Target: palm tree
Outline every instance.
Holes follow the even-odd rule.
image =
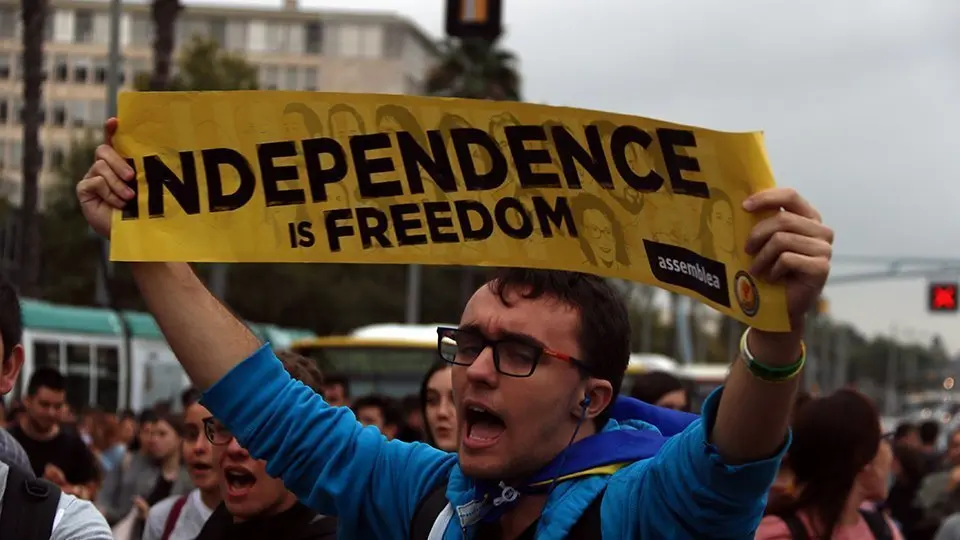
[[[183,7],[179,0],[153,0],[151,8],[151,14],[154,25],[155,37],[153,47],[153,68],[150,80],[150,90],[158,91],[166,89],[170,76],[174,46],[175,30],[175,23],[178,16]]]
[[[515,56],[511,52],[498,48],[498,42],[475,38],[467,39],[449,38],[440,44],[441,55],[439,63],[430,71],[424,85],[426,95],[505,101],[521,101],[521,78],[517,69]],[[476,269],[472,267],[464,267],[461,276],[461,299],[465,303],[474,292],[476,280]],[[411,267],[412,273],[420,270],[415,267]]]
[[[42,71],[43,61],[44,31],[48,9],[48,0],[22,0],[21,4],[23,57],[22,61],[24,77],[23,88],[23,145],[21,213],[22,217],[21,238],[21,256],[19,278],[19,285],[25,295],[35,295],[39,282],[39,264],[40,246],[39,224],[37,214],[40,170],[42,163],[39,135],[43,78]]]

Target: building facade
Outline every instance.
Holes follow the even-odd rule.
[[[299,9],[295,0],[286,0],[281,7],[270,9],[187,4],[177,20],[175,54],[196,35],[216,40],[224,49],[243,56],[259,69],[261,89],[418,94],[437,53],[436,44],[409,20],[393,14],[358,12],[314,11]],[[105,0],[52,0],[46,28],[43,105],[41,190],[52,184],[73,140],[99,132],[106,117],[109,23],[109,2]],[[22,84],[20,0],[0,0],[0,162],[5,185],[0,188],[15,203],[20,199],[17,187],[22,159]],[[148,2],[124,1],[120,28],[122,89],[128,89],[139,74],[151,72],[154,31]]]

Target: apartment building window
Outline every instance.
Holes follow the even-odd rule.
[[[361,28],[354,25],[343,25],[338,28],[338,55],[350,58],[359,56],[361,44]]]
[[[14,66],[15,80],[19,81],[23,80],[24,74],[23,52],[19,52],[14,54],[13,58],[14,60]]]
[[[10,140],[9,155],[9,164],[11,169],[19,170],[22,165],[22,145],[21,140]]]
[[[75,127],[82,127],[88,124],[87,118],[86,102],[82,101],[71,101],[68,105],[69,116],[71,125]]]
[[[322,44],[324,35],[322,22],[317,21],[305,23],[305,35],[304,39],[305,43],[305,52],[309,54],[320,54],[323,49]]]
[[[0,55],[0,80],[6,80],[10,78],[11,72],[10,59],[10,55]]]
[[[278,86],[279,71],[277,66],[262,66],[260,71],[261,85],[265,90],[276,90]]]
[[[108,62],[106,58],[102,57],[99,57],[94,60],[93,66],[94,76],[94,82],[97,84],[105,84],[107,80],[108,70]]]
[[[138,78],[149,74],[152,68],[152,67],[146,58],[134,58],[130,60],[131,73],[134,83]]]
[[[379,25],[369,25],[362,28],[360,35],[360,56],[366,58],[379,58],[382,56],[384,36],[383,26]]]
[[[110,27],[110,19],[108,13],[95,13],[93,20],[93,24],[92,41],[97,44],[106,45],[109,43]]]
[[[47,15],[45,22],[44,33],[44,42],[54,42],[54,11],[50,10]]]
[[[270,52],[288,52],[289,49],[288,36],[289,31],[287,25],[280,23],[267,23],[265,26],[265,38],[266,50]]]
[[[318,77],[319,79],[318,69],[313,67],[307,67],[304,71],[304,91],[316,91],[318,84]]]
[[[226,22],[224,48],[233,52],[240,52],[246,50],[247,36],[247,26],[248,22],[245,20],[231,20]]]
[[[291,66],[284,69],[284,83],[282,89],[287,90],[299,90],[300,87],[299,82],[300,69],[296,67]]]
[[[9,115],[9,104],[7,98],[0,98],[0,125],[4,125],[8,123]]]
[[[94,27],[94,13],[90,10],[76,10],[74,16],[74,43],[90,43],[93,41]]]
[[[153,39],[153,26],[148,16],[144,14],[134,14],[131,19],[131,43],[136,46],[146,46],[150,45]]]
[[[57,82],[66,82],[69,77],[69,68],[68,59],[66,55],[59,54],[54,57],[54,70],[55,72],[54,77]]]
[[[101,100],[91,101],[87,118],[90,124],[95,126],[102,125],[106,120],[106,109],[105,102]]]
[[[74,61],[73,70],[73,82],[83,84],[87,82],[89,78],[92,65],[90,58],[78,58]]]
[[[60,101],[56,101],[51,104],[52,114],[51,122],[53,126],[61,127],[65,126],[67,121],[67,115],[66,104]]]
[[[398,24],[393,24],[385,27],[384,31],[382,56],[385,58],[396,59],[402,56],[404,40],[406,33],[405,28]]]
[[[16,39],[18,20],[18,12],[17,8],[5,6],[0,9],[0,39]]]
[[[209,37],[216,42],[223,48],[226,44],[226,28],[227,24],[225,19],[221,17],[211,17],[209,20]]]

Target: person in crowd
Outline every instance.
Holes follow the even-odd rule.
[[[890,444],[882,437],[879,412],[870,400],[855,390],[842,389],[826,397],[813,399],[800,408],[793,423],[793,442],[790,448],[790,462],[799,490],[794,503],[778,515],[769,515],[763,519],[755,536],[756,540],[798,538],[794,530],[804,530],[807,538],[857,540],[885,538],[903,539],[899,531],[886,514],[860,509],[866,502],[885,499],[893,456]]]
[[[23,330],[20,302],[14,286],[4,277],[0,276],[0,359],[0,399],[10,393],[17,384],[24,358],[24,352],[21,342]],[[78,498],[70,493],[60,492],[53,521],[39,525],[48,529],[50,540],[113,540],[110,528],[92,503]],[[23,508],[17,507],[16,499],[26,500],[26,493],[17,498],[13,490],[17,488],[23,489],[22,481],[34,481],[35,477],[30,461],[20,444],[5,430],[0,430],[0,519],[8,520],[11,516],[26,515]],[[35,526],[39,524],[32,522],[24,525]]]
[[[193,489],[188,473],[181,463],[182,419],[168,411],[157,414],[144,441],[145,453],[132,455],[106,476],[97,504],[111,525],[116,527],[122,522],[132,521],[131,525],[122,527],[123,531],[130,530],[131,539],[138,539],[142,536],[143,525],[150,507],[170,495],[182,495]]]
[[[182,447],[183,459],[195,488],[186,495],[173,495],[152,506],[149,511],[144,529],[142,540],[194,540],[222,499],[210,442],[204,433],[204,420],[211,416],[208,410],[198,401],[199,396],[196,392],[184,393],[184,434]]]
[[[941,518],[949,514],[948,512],[938,517],[927,511],[918,503],[917,494],[926,471],[923,457],[915,446],[910,446],[901,439],[900,444],[893,443],[892,481],[884,507],[887,509],[907,540],[931,540],[938,529]],[[891,439],[896,441],[896,433]]]
[[[928,420],[921,423],[918,428],[918,432],[920,440],[920,451],[924,454],[928,473],[940,470],[943,465],[943,456],[937,447],[938,440],[941,432],[941,426],[939,422],[934,420]]]
[[[299,540],[332,540],[336,538],[337,522],[335,518],[322,516],[297,501],[297,496],[285,488],[282,480],[269,476],[265,461],[253,459],[228,430],[210,415],[204,419],[206,437],[213,446],[213,458],[223,501],[209,518],[196,540],[266,540],[270,539]],[[289,376],[317,394],[323,390],[323,375],[313,361],[295,353],[283,351],[277,355]]]
[[[57,370],[47,367],[40,367],[35,370],[28,383],[27,395],[24,400],[25,414],[19,418],[19,422],[10,428],[10,432],[25,450],[29,458],[35,475],[47,479],[60,487],[64,491],[83,499],[90,499],[94,496],[100,479],[100,475],[95,458],[81,438],[74,432],[61,429],[60,411],[66,400],[65,378]]]
[[[896,428],[893,436],[892,443],[895,446],[903,446],[908,448],[919,449],[922,444],[920,438],[918,427],[914,424],[909,422],[902,422]]]
[[[688,412],[690,408],[689,392],[687,386],[677,376],[661,371],[655,371],[637,375],[630,394],[634,398],[661,407]]]
[[[774,188],[755,193],[743,202],[744,210],[760,216],[744,249],[753,259],[751,274],[784,287],[791,332],[777,333],[748,329],[724,387],[705,399],[702,418],[617,397],[630,356],[630,329],[625,301],[605,279],[580,273],[516,268],[503,270],[475,292],[463,311],[459,328],[439,329],[438,351],[450,364],[458,413],[459,453],[447,453],[425,445],[388,441],[377,429],[361,426],[350,409],[330,406],[314,390],[291,379],[268,344],[264,344],[208,291],[187,263],[130,263],[142,297],[192,381],[204,391],[203,403],[253,457],[267,461],[267,471],[317,512],[337,515],[340,538],[392,538],[441,530],[443,538],[563,538],[586,527],[591,538],[660,538],[725,536],[740,539],[752,534],[762,516],[765,498],[790,439],[788,424],[805,356],[802,339],[806,315],[818,300],[829,273],[833,234],[814,209],[791,188]],[[111,146],[117,120],[106,122],[106,142],[97,149],[94,164],[76,188],[82,212],[94,231],[109,239],[113,212],[136,196],[124,182],[135,179],[134,171]],[[242,491],[250,477],[233,479]]]
[[[960,513],[960,428],[950,433],[947,443],[947,450],[942,459],[947,468],[931,472],[925,468],[929,466],[928,454],[921,453],[924,467],[923,473],[927,473],[922,479],[915,497],[916,504],[924,511],[926,516],[931,519],[943,519],[955,513]]]
[[[94,431],[103,413],[99,408],[87,406],[82,408],[78,416],[68,402],[65,402],[62,410],[60,419],[61,427],[78,434],[81,438],[89,447],[93,444]]]
[[[424,421],[425,442],[441,450],[448,452],[456,452],[458,447],[457,428],[457,414],[454,400],[452,382],[452,368],[448,363],[441,361],[432,366],[427,372],[423,380],[420,390],[420,399]]]
[[[13,400],[7,412],[6,419],[6,428],[8,429],[12,426],[17,425],[22,415],[25,414],[25,408],[20,400]]]
[[[424,423],[422,409],[423,407],[419,395],[412,394],[403,398],[400,403],[400,409],[402,421],[402,425],[396,438],[401,441],[406,442],[416,442],[424,440]]]
[[[157,420],[157,416],[154,410],[150,409],[143,410],[138,418],[136,435],[128,448],[130,452],[147,455],[147,451],[146,442],[149,438],[155,424]]]
[[[118,436],[121,442],[125,445],[127,450],[137,451],[133,447],[137,440],[138,427],[137,416],[133,411],[125,410],[120,413],[119,420]]]
[[[126,445],[121,436],[120,429],[120,424],[116,416],[112,414],[101,413],[91,432],[93,437],[90,447],[92,451],[97,458],[101,469],[104,474],[108,474],[121,463],[126,453]]]
[[[352,408],[359,422],[365,426],[374,426],[390,440],[394,439],[398,432],[398,416],[394,404],[384,396],[374,394],[359,398],[353,402]]]
[[[332,406],[338,407],[341,406],[350,406],[350,387],[349,380],[345,375],[339,374],[331,374],[325,376],[325,382],[323,388],[323,393],[325,401]]]

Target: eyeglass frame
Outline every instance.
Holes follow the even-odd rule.
[[[232,432],[228,431],[230,433],[230,437],[224,442],[215,442],[212,430],[214,425],[223,426],[217,419],[211,416],[203,419],[202,421],[204,434],[209,443],[216,446],[227,446],[235,437]]]
[[[474,362],[467,364],[445,359],[441,351],[445,332],[455,333],[462,332],[473,335],[480,339],[483,346],[481,351],[491,348],[495,368],[498,373],[508,377],[521,378],[527,378],[531,377],[539,365],[542,358],[546,356],[566,362],[586,374],[592,374],[592,368],[585,362],[571,355],[549,348],[537,343],[529,342],[515,336],[511,336],[497,340],[491,339],[474,330],[455,327],[438,327],[437,354],[446,364],[470,367]],[[498,347],[500,343],[508,343],[526,346],[537,352],[529,373],[525,375],[517,375],[501,371]]]

